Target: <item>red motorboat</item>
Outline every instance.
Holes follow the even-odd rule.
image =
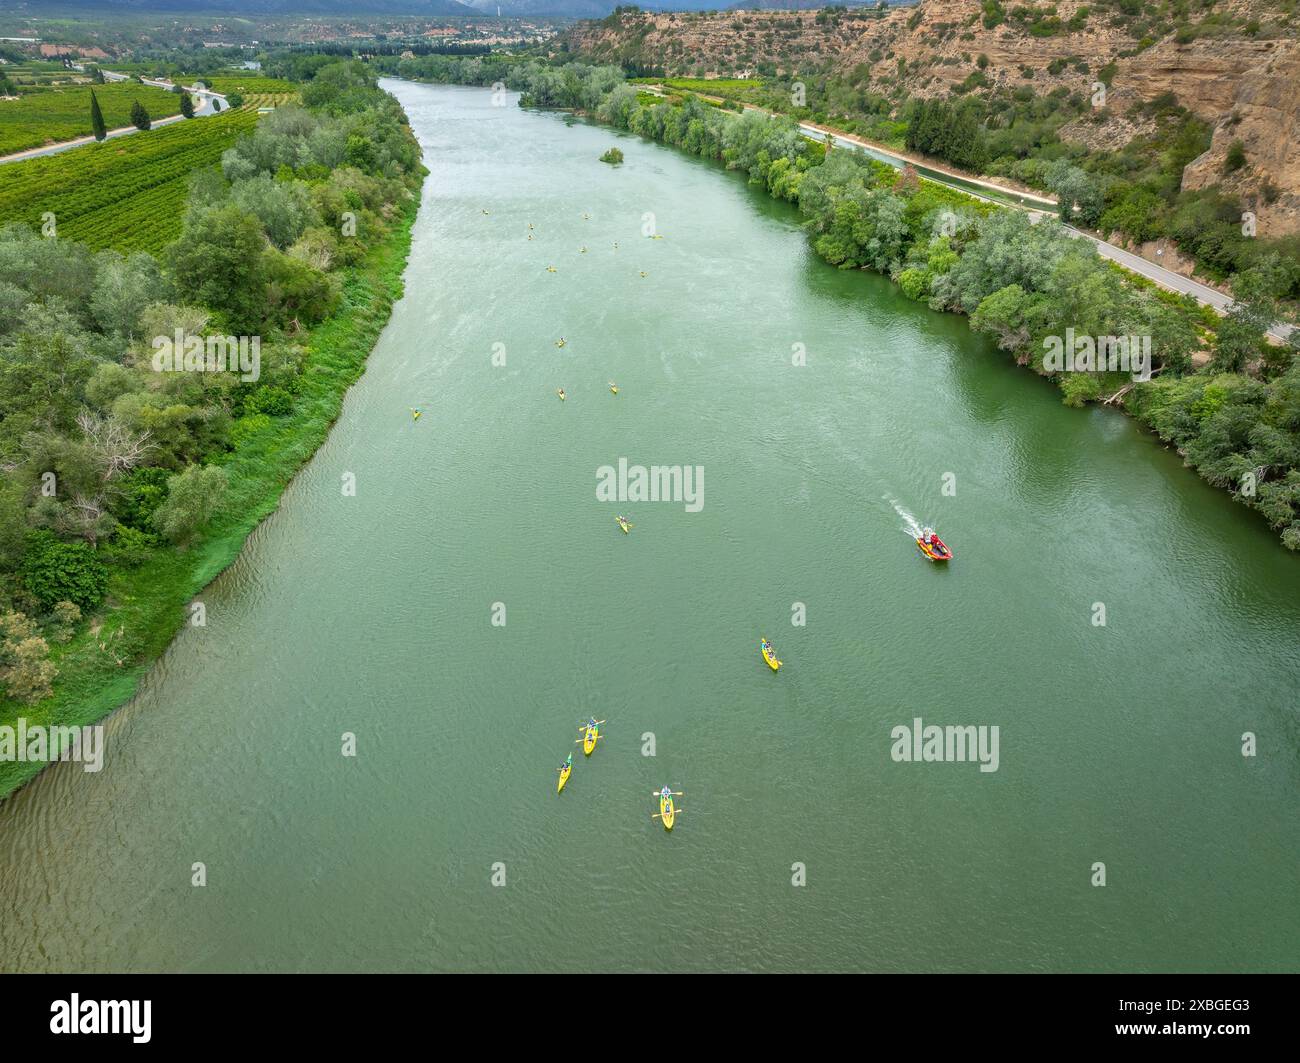
[[[932,561],[950,561],[953,556],[952,552],[937,535],[931,533],[930,542],[926,543],[923,537],[916,538],[917,546],[926,557]]]

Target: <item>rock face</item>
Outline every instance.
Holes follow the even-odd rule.
[[[979,0],[921,0],[918,6],[892,9],[881,17],[856,9],[834,16],[808,11],[740,11],[625,15],[577,25],[566,37],[571,49],[596,60],[645,63],[684,76],[736,76],[769,64],[786,74],[830,66],[878,94],[899,90],[899,97],[947,97],[955,91],[974,95],[1021,90],[1043,95],[1061,89],[1092,99],[1104,77],[1109,83],[1104,113],[1062,126],[1060,136],[1095,149],[1118,148],[1155,128],[1150,118],[1129,113],[1131,106],[1169,95],[1215,128],[1211,148],[1184,170],[1184,187],[1194,189],[1216,184],[1240,196],[1256,214],[1259,236],[1300,232],[1300,28],[1282,0],[1222,0],[1212,8],[1197,8],[1181,35],[1162,19],[1168,5],[1144,4],[1139,17],[1162,28],[1160,37],[1135,39],[1134,20],[1116,7],[1062,0],[1050,8],[1057,23],[1047,31],[1014,13],[1032,10],[1047,14],[1049,7],[1002,0],[1000,23]],[[1223,168],[1230,147],[1239,140],[1248,163],[1229,175]]]
[[[1218,119],[1210,149],[1184,168],[1183,186],[1194,190],[1216,184],[1239,195],[1256,214],[1259,235],[1300,232],[1300,43],[1279,42],[1238,78],[1230,111]],[[1235,173],[1224,175],[1228,149],[1237,141],[1243,146],[1247,164]]]

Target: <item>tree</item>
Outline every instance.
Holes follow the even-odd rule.
[[[188,93],[182,92],[180,95],[180,110],[184,118],[188,119],[194,117],[194,107],[192,99]]]
[[[284,249],[291,245],[311,222],[316,221],[306,186],[298,181],[278,181],[264,173],[237,183],[231,191],[230,201],[259,220],[268,237],[277,248]]]
[[[1276,252],[1261,258],[1256,265],[1235,275],[1232,279],[1233,302],[1217,330],[1214,363],[1216,369],[1223,372],[1236,372],[1246,367],[1251,360],[1270,349],[1265,345],[1266,333],[1281,316],[1278,295],[1287,285],[1284,265]],[[1285,348],[1277,348],[1282,364],[1272,368],[1284,368],[1289,355]]]
[[[228,478],[224,469],[214,466],[191,465],[168,481],[168,496],[152,515],[153,526],[170,541],[177,544],[189,541],[209,520],[224,496],[228,485]]]
[[[265,309],[265,270],[262,257],[267,238],[258,219],[232,203],[189,215],[180,238],[170,247],[169,264],[176,283],[188,302],[195,302],[222,313],[235,335],[257,334]]]
[[[1104,203],[1098,184],[1084,170],[1063,160],[1057,160],[1048,169],[1046,177],[1048,186],[1057,194],[1060,220],[1070,225],[1077,221],[1086,226],[1092,226],[1098,223]],[[1075,210],[1076,205],[1078,209],[1077,217]]]
[[[97,364],[93,351],[94,338],[82,330],[67,312],[33,303],[28,309],[21,329],[0,351],[0,451],[22,439],[26,432],[36,430],[71,433],[84,393],[84,389]]]
[[[90,93],[91,107],[91,121],[93,134],[97,141],[103,141],[107,135],[106,125],[95,93],[92,89]]]
[[[151,119],[147,111],[139,100],[134,100],[131,111],[131,120],[137,129],[144,131],[151,129]]]
[[[97,274],[90,293],[89,308],[96,323],[105,334],[115,335],[129,341],[136,339],[139,320],[145,307],[156,300],[161,286],[160,272],[154,256],[138,251],[126,259],[116,252],[106,251],[97,256]]]

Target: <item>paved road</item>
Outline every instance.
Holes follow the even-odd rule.
[[[0,157],[0,164],[20,161],[50,155],[88,144],[97,142],[92,135],[37,148],[30,149]],[[194,117],[204,117],[217,113],[224,113],[230,106],[225,96],[203,89],[187,88],[188,92],[198,101],[194,110]],[[179,121],[185,120],[183,115],[178,114],[153,120],[150,128],[156,128]],[[133,134],[140,131],[132,125],[108,131],[106,139]],[[170,88],[171,83],[146,79],[145,83],[155,87]],[[114,81],[124,76],[120,74]],[[109,72],[105,71],[106,79]]]
[[[1184,276],[1067,224],[1064,229],[1072,236],[1091,240],[1101,256],[1151,280],[1169,290],[1189,295],[1221,314],[1226,314],[1233,301],[1230,297],[1200,282]],[[1025,210],[1033,220],[1056,215],[1056,200],[1007,188],[976,178],[951,175],[956,179],[951,183],[942,180],[943,171],[927,165],[927,169],[940,176],[918,175],[984,201]],[[915,161],[902,154],[814,124],[801,122],[798,127],[806,136],[821,141],[829,134],[834,147],[869,153],[899,167]],[[1280,321],[1267,334],[1284,342],[1296,328]],[[642,85],[642,89],[659,96],[667,95],[660,86]],[[744,108],[772,116],[774,112],[745,103]],[[994,194],[984,196],[967,185],[983,187]]]
[[[1170,290],[1189,295],[1221,314],[1226,314],[1234,301],[1231,297],[1207,285],[1161,266],[1118,246],[1067,224],[1065,229],[1071,236],[1091,240],[1101,256]],[[941,179],[922,174],[920,178],[934,181],[991,203],[1023,209],[1035,220],[1049,216],[1055,217],[1055,202],[1046,198],[1021,193],[971,178],[960,178],[961,183],[948,184]],[[836,147],[852,150],[867,150],[876,156],[885,156],[894,164],[900,167],[911,160],[902,155],[842,134],[832,134],[832,141]],[[1284,342],[1296,328],[1280,322],[1268,331],[1270,336]],[[800,123],[799,130],[816,139],[824,139],[829,130],[806,123]],[[1001,193],[998,198],[982,195],[966,187],[964,183],[976,184]],[[1050,206],[1053,210],[1045,210],[1027,200]]]

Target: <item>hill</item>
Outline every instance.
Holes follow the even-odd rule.
[[[1038,101],[1074,101],[1049,122],[1052,134],[1069,148],[1114,151],[1159,133],[1162,117],[1185,112],[1204,125],[1204,136],[1181,173],[1182,188],[1191,191],[1216,186],[1239,197],[1257,216],[1261,236],[1300,233],[1300,147],[1294,135],[1300,124],[1300,53],[1294,4],[1286,0],[1112,0],[1013,5],[997,0],[921,0],[918,5],[880,13],[871,9],[686,13],[646,13],[622,10],[603,20],[576,25],[565,38],[565,46],[593,60],[619,62],[631,69],[692,76],[795,76],[836,88],[842,113],[864,108],[896,114],[913,99],[982,100],[989,129],[1024,119]]]

